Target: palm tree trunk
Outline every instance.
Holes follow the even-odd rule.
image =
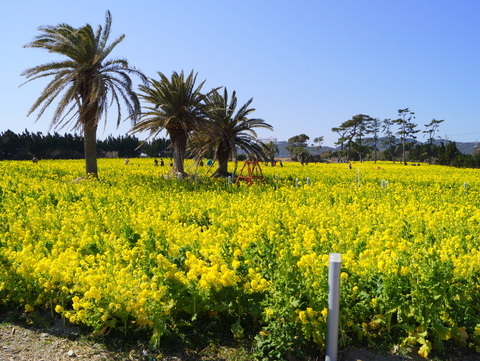
[[[97,125],[93,125],[85,124],[84,127],[84,151],[86,166],[86,174],[94,176],[96,178],[98,177],[97,158],[97,150],[96,139]]]
[[[182,177],[186,175],[184,168],[184,159],[186,150],[187,138],[187,133],[182,129],[169,130],[170,135],[170,139],[172,147],[173,167],[173,173],[176,175],[180,173]]]
[[[227,147],[220,145],[218,149],[217,150],[217,155],[218,167],[214,174],[211,176],[216,177],[225,177],[229,175],[228,170],[228,161],[231,153],[228,147]]]

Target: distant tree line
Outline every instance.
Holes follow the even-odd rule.
[[[38,159],[84,159],[84,140],[82,136],[75,134],[69,134],[49,133],[45,135],[40,132],[32,133],[25,130],[22,134],[17,134],[10,130],[0,133],[0,160],[31,160],[34,156]],[[99,157],[138,157],[142,153],[152,157],[171,157],[171,151],[169,147],[170,143],[169,139],[159,138],[151,141],[145,142],[140,141],[137,137],[128,135],[114,137],[110,135],[104,140],[98,140],[97,152]]]
[[[461,167],[480,167],[480,156],[478,150],[471,155],[460,153],[455,142],[446,142],[436,140],[440,124],[445,121],[434,119],[425,125],[422,131],[415,122],[415,113],[408,108],[397,110],[398,118],[381,120],[364,114],[357,114],[337,127],[331,129],[339,135],[336,145],[340,146],[340,150],[332,154],[345,161],[382,160],[400,161],[404,163],[411,162],[424,162]],[[425,143],[421,143],[416,140],[419,132],[423,133],[428,139]]]
[[[428,142],[424,143],[416,142],[406,142],[405,147],[405,161],[412,163],[426,163],[444,165],[467,168],[480,168],[480,145],[475,148],[473,154],[463,154],[457,147],[456,142],[437,142],[438,143]],[[289,139],[288,144],[286,148],[290,153],[292,160],[305,164],[311,162],[326,161],[330,160],[339,161],[347,161],[345,153],[346,149],[341,148],[336,151],[326,151],[320,154],[320,147],[314,144],[308,145],[309,137],[305,134],[300,134]],[[389,146],[379,149],[372,146],[371,140],[367,138],[364,145],[361,154],[356,153],[352,153],[348,161],[374,161],[378,160],[385,161],[403,161],[403,146],[400,139],[392,139],[382,138],[378,141],[383,142],[388,141],[393,143]],[[316,150],[315,154],[310,150]]]
[[[448,142],[446,145],[443,141],[438,144],[432,143],[420,143],[410,144],[406,149],[406,162],[421,162],[466,168],[480,168],[480,149],[476,147],[473,154],[463,154],[457,147],[456,142]],[[398,155],[402,153],[398,146],[392,150],[394,154]]]
[[[389,160],[393,162],[422,162],[461,167],[467,167],[480,168],[480,148],[475,149],[474,154],[464,154],[459,151],[455,142],[440,141],[436,139],[440,124],[445,121],[435,119],[424,125],[424,130],[418,129],[418,125],[414,123],[415,113],[408,108],[398,110],[398,118],[381,120],[364,114],[359,114],[344,122],[340,126],[332,128],[333,132],[337,133],[339,137],[336,144],[340,149],[322,154],[322,158],[335,159],[340,162]],[[312,154],[309,149],[321,149],[322,137],[315,138],[314,143],[308,148],[309,137],[303,133],[289,139],[286,149],[290,152],[292,159],[304,163],[318,161],[319,155]],[[424,143],[416,141],[418,132],[422,132],[427,139]]]

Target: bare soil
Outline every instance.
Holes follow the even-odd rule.
[[[126,340],[119,337],[92,338],[88,331],[78,326],[65,323],[60,319],[44,322],[45,318],[29,319],[12,319],[12,315],[0,311],[0,361],[61,361],[70,360],[115,361],[233,361],[254,360],[252,353],[242,347],[210,345],[199,350],[192,349],[153,351],[148,347],[148,343],[136,340]],[[353,347],[339,352],[338,361],[415,361],[426,360],[418,355],[415,349],[390,352]],[[480,354],[468,349],[457,349],[449,351],[444,355],[431,358],[432,361],[480,361]],[[323,361],[326,356],[310,357],[310,361]]]

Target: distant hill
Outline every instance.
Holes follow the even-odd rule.
[[[476,142],[456,142],[457,147],[461,153],[468,154],[473,154],[475,148],[477,144]],[[434,140],[433,144],[439,145],[444,142],[445,146],[453,141],[442,139],[441,139]],[[379,145],[379,149],[383,151],[384,150],[386,149],[386,145],[382,145],[380,140]],[[409,142],[422,143],[424,144],[428,142],[420,142],[416,140],[412,139],[408,139],[407,141]],[[400,139],[395,140],[397,143],[401,143]]]
[[[475,147],[479,144],[476,142],[455,142],[457,147],[461,153],[468,154],[473,154]],[[442,141],[445,145],[446,144],[450,143],[452,141],[446,140],[438,140],[433,143],[438,144],[439,146]]]
[[[459,151],[465,154],[473,154],[474,150],[477,145],[477,142],[456,142],[457,147]],[[288,142],[286,141],[277,141],[277,146],[279,150],[279,154],[277,156],[280,158],[290,158],[290,153],[286,149]],[[307,147],[310,153],[315,154],[322,153],[326,151],[333,151],[340,150],[340,147],[335,148],[326,146],[323,146],[319,152],[311,147]],[[447,144],[451,142],[450,140],[439,139],[434,141],[435,144],[439,145],[442,143]],[[386,146],[381,144],[381,141],[379,141],[379,147],[382,151],[386,149]],[[423,143],[412,139],[408,141],[413,141],[419,143]],[[398,139],[397,142],[401,142]]]
[[[282,158],[289,158],[290,154],[286,148],[289,142],[285,141],[279,141],[276,143],[279,150],[279,155],[278,153],[277,157]],[[312,154],[319,154],[328,151],[336,151],[336,149],[332,147],[324,146],[320,149],[320,151],[317,150],[312,147],[307,147],[307,150]]]

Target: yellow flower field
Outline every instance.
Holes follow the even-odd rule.
[[[342,253],[340,343],[347,344],[360,340],[371,342],[382,340],[406,346],[418,345],[422,356],[451,342],[480,348],[480,178],[477,170],[464,170],[423,164],[419,166],[381,163],[357,163],[350,169],[344,164],[308,164],[285,163],[284,167],[263,167],[267,185],[229,185],[227,180],[210,180],[211,169],[187,164],[187,172],[199,174],[187,180],[168,179],[168,167],[154,167],[152,159],[132,159],[127,167],[121,159],[100,159],[100,180],[83,178],[83,161],[0,162],[0,300],[9,307],[22,306],[27,313],[39,308],[50,308],[73,322],[85,324],[100,332],[113,327],[125,330],[144,328],[151,331],[153,341],[158,343],[163,335],[180,331],[177,327],[180,321],[194,322],[198,317],[231,319],[234,337],[255,333],[260,354],[269,357],[309,343],[323,351],[326,331],[328,255],[332,252]]]

